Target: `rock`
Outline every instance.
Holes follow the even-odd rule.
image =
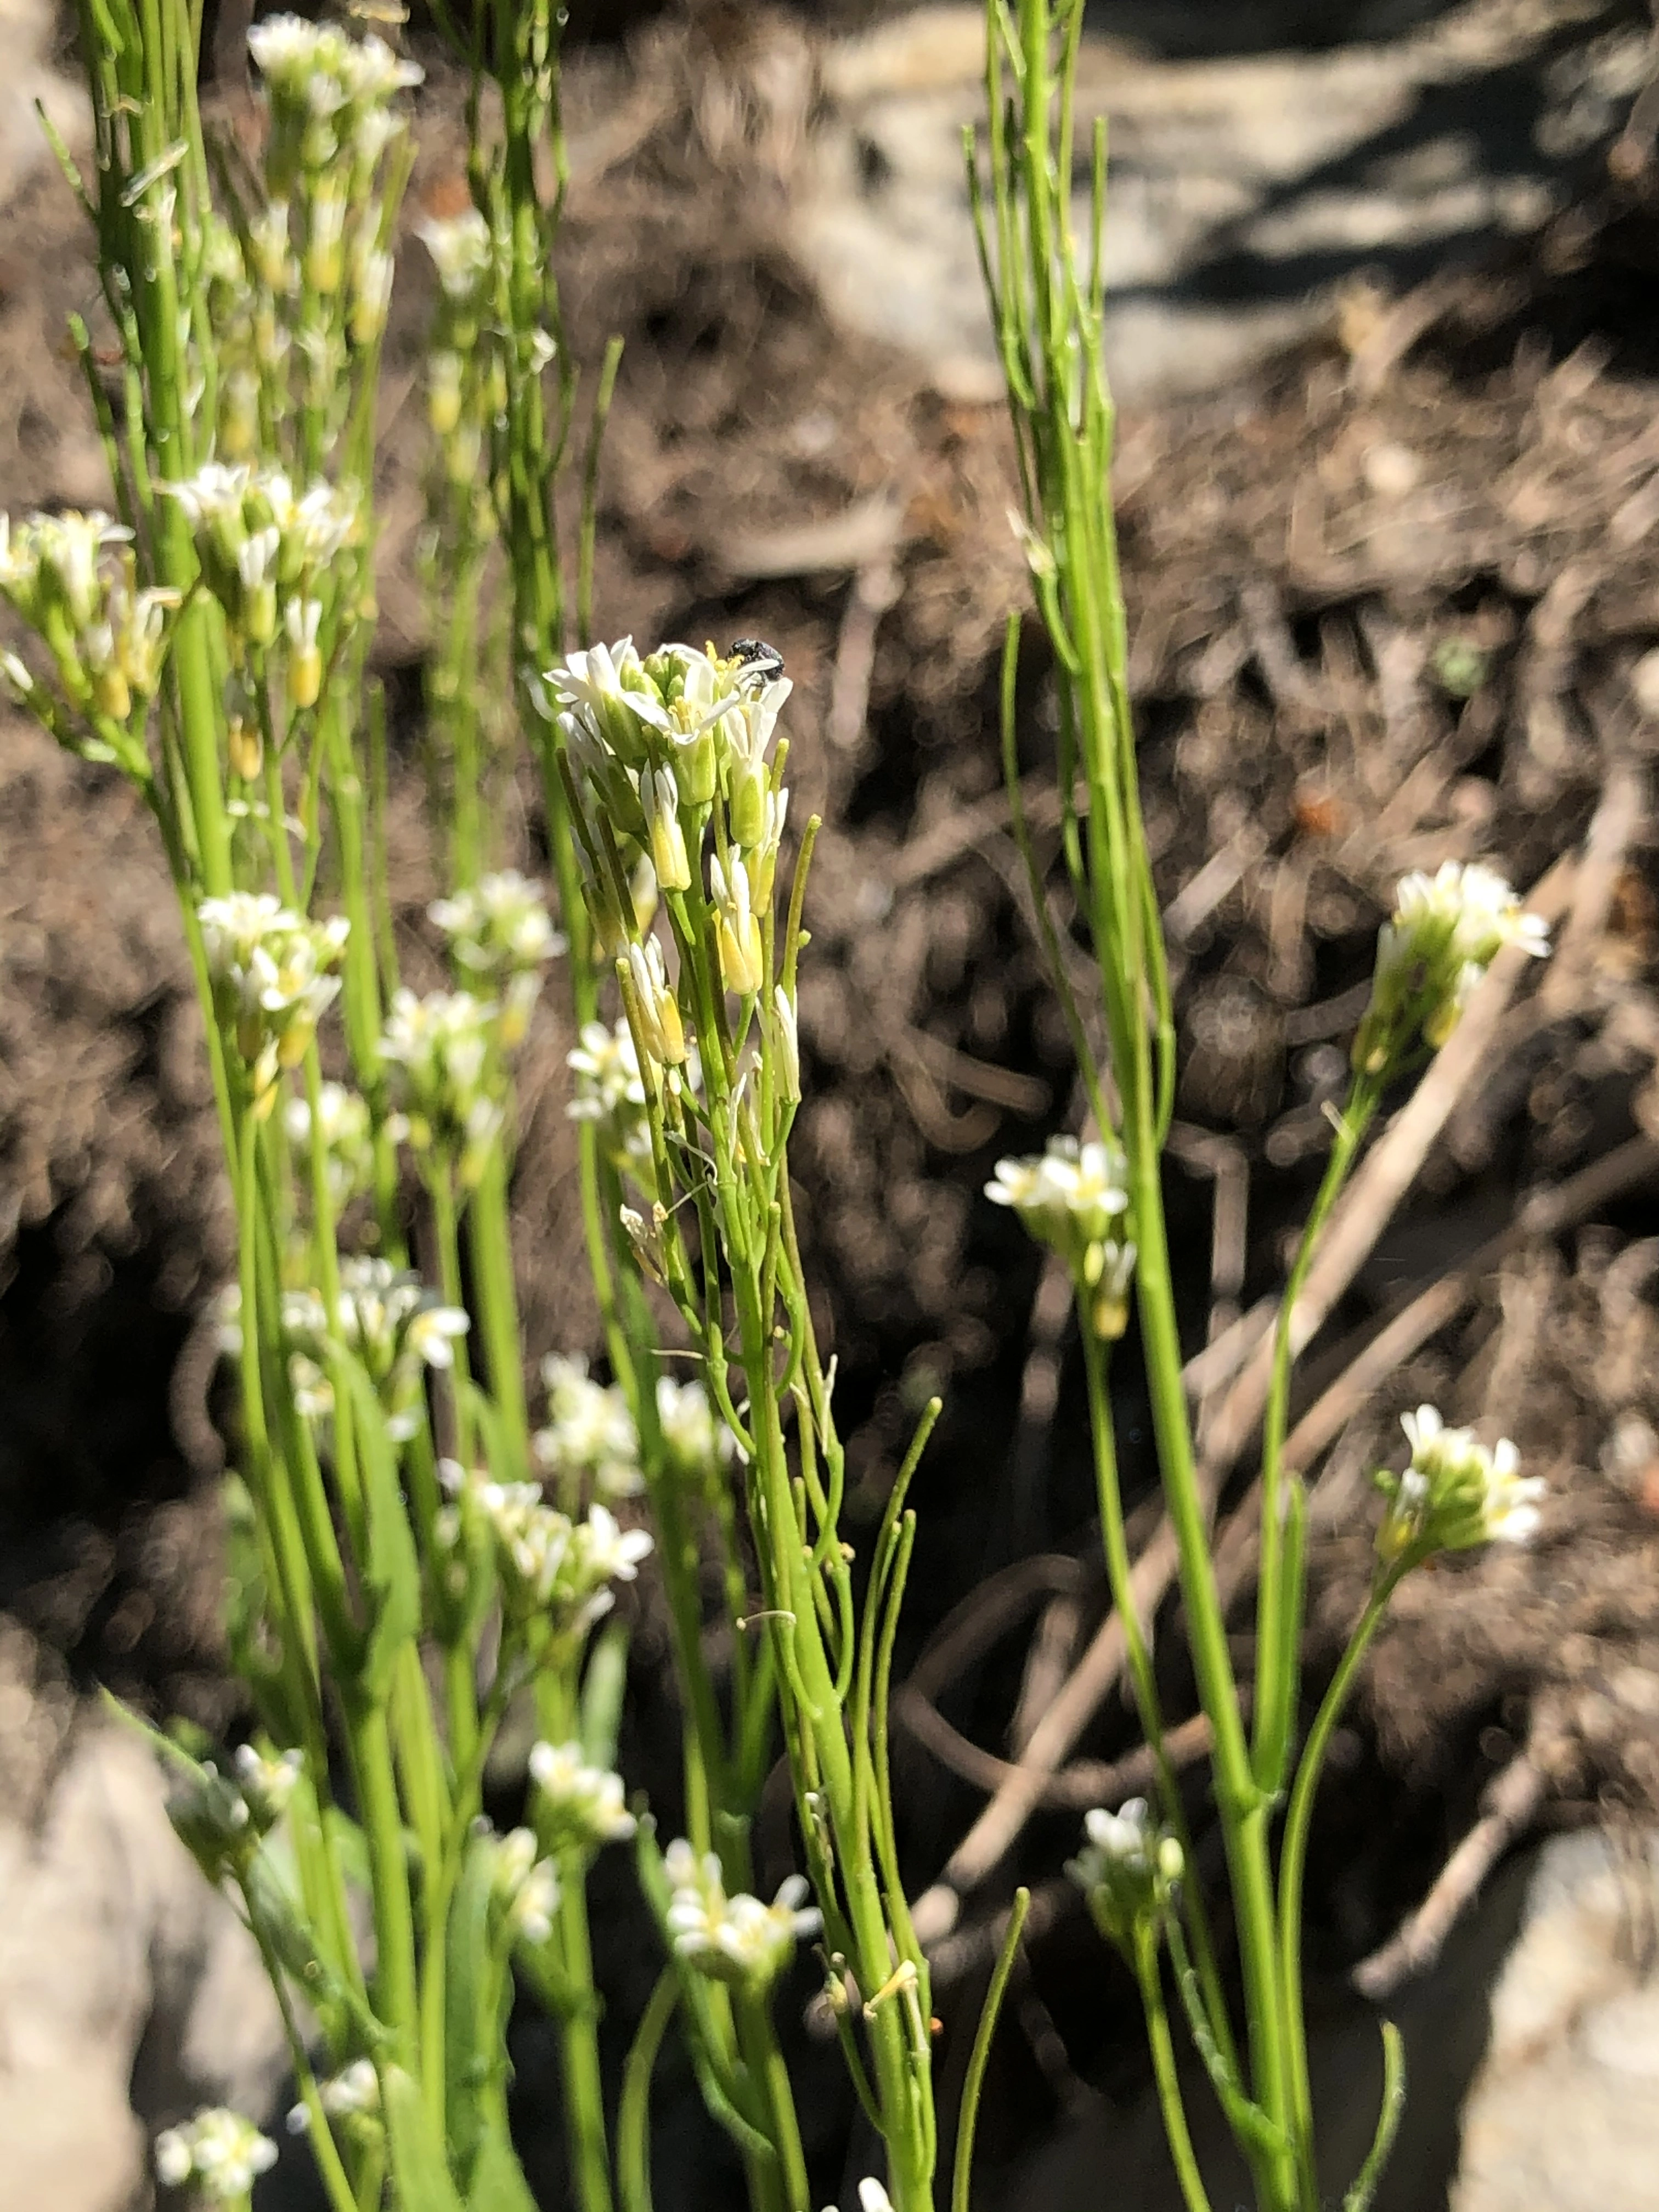
[[[1407,6],[1352,10],[1352,25],[1377,43],[1237,58],[1160,60],[1096,33],[1086,36],[1079,70],[1078,146],[1085,148],[1095,116],[1109,118],[1112,164],[1106,249],[1108,363],[1121,398],[1217,387],[1331,316],[1346,283],[1380,268],[1394,291],[1539,226],[1561,204],[1571,163],[1613,129],[1645,71],[1646,33],[1629,21],[1590,42],[1614,13],[1595,0],[1476,0],[1386,40],[1419,11]],[[914,11],[826,48],[821,64],[826,106],[793,184],[787,239],[839,321],[921,356],[946,398],[973,402],[1000,398],[1000,381],[983,302],[963,169],[962,126],[983,120],[983,29],[978,5],[946,5]],[[1307,32],[1307,9],[1279,11],[1285,33]],[[1561,56],[1562,32],[1583,26],[1583,46]],[[1133,10],[1106,12],[1108,27],[1131,26]],[[1074,209],[1079,237],[1088,235],[1086,198]]]
[[[1645,1835],[1616,1852],[1605,1835],[1596,1832],[1557,1838],[1543,1850],[1530,1886],[1522,1930],[1494,1990],[1488,2050],[1465,2107],[1461,2171],[1449,2201],[1453,2212],[1650,2212],[1659,2174],[1659,1982],[1653,1975],[1656,1923],[1659,1921],[1659,1837]]]
[[[154,2130],[207,2103],[226,2103],[261,2119],[269,2112],[286,2067],[279,2021],[253,1945],[228,1903],[210,1888],[168,1825],[156,1761],[138,1737],[73,1698],[19,1628],[0,1620],[0,2130],[8,2204],[55,2212],[124,2212],[149,2201],[148,2143]]]

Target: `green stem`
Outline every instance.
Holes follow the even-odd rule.
[[[528,1466],[530,1434],[508,1209],[507,1174],[504,1148],[499,1141],[492,1146],[467,1212],[467,1235],[473,1260],[479,1316],[491,1390],[507,1423],[522,1465]]]
[[[1168,1252],[1150,1085],[1137,1085],[1133,1100],[1137,1120],[1129,1152],[1139,1255],[1137,1277],[1146,1364],[1167,1509],[1175,1534],[1190,1645],[1201,1705],[1212,1725],[1217,1802],[1224,1829],[1240,1948],[1254,2094],[1273,2124],[1288,2137],[1290,2082],[1280,1996],[1266,1805],[1255,1780],[1209,1546],[1209,1520],[1194,1469]],[[1282,2156],[1257,2154],[1253,2160],[1263,2212],[1284,2212],[1295,2200],[1288,2151]]]
[[[617,2128],[617,2183],[621,2212],[653,2212],[650,2167],[650,2086],[661,2041],[678,2001],[678,1980],[671,1966],[661,1974],[640,2023],[625,2065]]]
[[[734,1992],[733,2007],[739,2046],[745,2065],[764,2095],[770,2136],[777,2156],[782,2199],[789,2212],[811,2212],[811,2193],[791,2082],[764,1997]]]
[[[375,1987],[378,2011],[394,2037],[398,2063],[412,2064],[417,2047],[418,2023],[415,1936],[406,1846],[385,1705],[368,1704],[353,1711],[348,1702],[347,1730],[353,1774],[369,1854],[376,1938]]]
[[[1188,2212],[1212,2212],[1190,2137],[1169,2026],[1159,1970],[1157,1925],[1144,1920],[1135,1927],[1133,1942],[1134,1967],[1140,1990],[1166,2136]]]
[[[571,1995],[560,2022],[568,2154],[578,2203],[585,2212],[611,2212],[611,2190],[597,2025],[585,1875],[574,1857],[562,1868],[557,1924],[562,1982]]]
[[[951,2212],[969,2212],[973,2154],[979,2106],[993,2039],[1030,1905],[1030,1891],[1023,1887],[1016,1891],[1002,1945],[987,1990],[965,2077],[958,2122],[952,2179]]]
[[[1292,1788],[1286,1814],[1279,1875],[1280,1977],[1284,1990],[1292,2065],[1291,2115],[1299,2170],[1303,2204],[1308,2212],[1317,2212],[1318,2197],[1314,2152],[1314,2127],[1302,1992],[1302,1936],[1304,1883],[1307,1846],[1316,1789],[1332,1733],[1394,1590],[1410,1563],[1409,1559],[1380,1576],[1312,1724]]]
[[[1374,1087],[1357,1077],[1340,1120],[1319,1192],[1306,1222],[1278,1315],[1269,1391],[1264,1416],[1253,1760],[1257,1782],[1266,1796],[1276,1796],[1283,1786],[1295,1727],[1303,1594],[1302,1579],[1287,1554],[1299,1547],[1298,1533],[1292,1529],[1287,1544],[1285,1484],[1282,1460],[1287,1427],[1291,1375],[1297,1347],[1294,1337],[1296,1311],[1322,1235],[1377,1106]],[[1299,1492],[1291,1510],[1300,1515]]]

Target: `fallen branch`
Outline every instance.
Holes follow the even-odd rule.
[[[1497,1777],[1483,1795],[1481,1816],[1449,1856],[1425,1899],[1390,1940],[1352,1970],[1352,1985],[1373,2002],[1379,2002],[1433,1965],[1454,1925],[1477,1895],[1481,1885],[1508,1846],[1531,1826],[1543,1801],[1546,1775],[1528,1753],[1521,1754]]]

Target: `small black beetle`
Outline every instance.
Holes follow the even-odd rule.
[[[744,664],[739,681],[746,684],[753,679],[769,684],[781,676],[784,665],[783,656],[775,647],[760,639],[743,638],[732,641],[728,651],[728,658]]]

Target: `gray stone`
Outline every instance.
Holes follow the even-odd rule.
[[[131,2212],[149,2202],[148,2145],[154,2130],[209,2103],[228,2104],[261,2120],[269,2114],[286,2067],[279,2021],[254,1946],[228,1903],[210,1889],[169,1826],[156,1760],[137,1735],[94,1711],[65,1707],[65,1694],[30,1678],[26,1638],[0,1621],[0,1723],[7,1787],[0,1812],[0,2203],[35,2212]]]
[[[1111,176],[1106,250],[1109,365],[1120,396],[1133,398],[1218,386],[1330,315],[1342,286],[1362,269],[1379,269],[1395,289],[1538,227],[1561,202],[1569,164],[1611,131],[1644,76],[1646,35],[1597,0],[1474,0],[1390,40],[1381,36],[1421,10],[1380,8],[1354,16],[1377,43],[1239,58],[1159,60],[1096,34],[1085,39],[1079,73],[1079,148],[1098,114],[1109,118]],[[920,9],[829,48],[822,63],[826,116],[808,135],[791,186],[787,240],[840,321],[919,356],[948,397],[994,399],[1001,391],[981,290],[963,168],[962,126],[982,119],[983,28],[977,4]],[[1577,26],[1585,42],[1552,60],[1551,40]],[[1087,236],[1087,206],[1076,205],[1079,235]]]

